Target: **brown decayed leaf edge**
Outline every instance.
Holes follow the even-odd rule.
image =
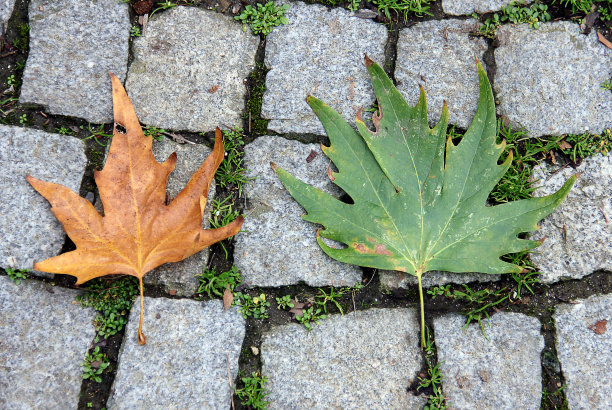
[[[215,229],[201,229],[209,187],[216,171],[225,156],[221,131],[216,128],[214,150],[190,179],[186,186],[170,204],[165,204],[167,177],[174,169],[177,159],[175,152],[163,163],[157,163],[152,153],[152,138],[144,136],[133,107],[119,79],[111,73],[115,128],[113,138],[104,169],[93,173],[104,208],[104,216],[100,215],[90,202],[62,185],[41,181],[29,175],[26,180],[51,203],[53,212],[78,249],[33,264],[35,270],[76,276],[77,285],[98,277],[113,274],[125,274],[137,277],[140,283],[141,309],[138,340],[141,345],[147,342],[142,332],[143,312],[143,275],[164,263],[180,261],[215,243],[238,233],[243,221],[242,215],[226,226]]]

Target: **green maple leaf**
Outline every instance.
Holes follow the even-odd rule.
[[[378,101],[380,115],[373,116],[374,132],[368,129],[358,114],[357,125],[360,135],[335,111],[314,97],[308,97],[307,101],[320,119],[330,139],[331,147],[323,147],[323,151],[336,165],[338,172],[332,174],[332,180],[352,198],[354,204],[347,204],[301,181],[272,164],[279,177],[290,193],[308,212],[302,219],[324,226],[317,234],[318,243],[325,253],[336,260],[361,266],[406,272],[418,278],[421,306],[421,342],[424,346],[424,316],[421,277],[425,272],[437,270],[453,272],[478,272],[497,274],[522,271],[520,267],[500,260],[500,256],[538,247],[542,242],[518,238],[520,233],[536,230],[538,221],[552,213],[568,193],[576,178],[572,177],[553,195],[490,206],[486,205],[487,196],[511,165],[512,151],[501,165],[497,163],[506,143],[496,144],[496,116],[491,86],[481,65],[477,64],[480,87],[480,97],[475,117],[460,143],[456,146],[446,135],[449,111],[445,104],[440,121],[432,130],[428,125],[425,93],[422,88],[417,106],[410,107],[381,68],[366,56],[365,61]],[[343,243],[347,247],[338,249],[325,245],[321,237]]]

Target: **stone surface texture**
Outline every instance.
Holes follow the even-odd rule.
[[[301,325],[293,324],[278,327],[263,336],[262,347],[262,373],[269,378],[267,400],[271,402],[268,409],[317,409],[340,408],[397,409],[420,409],[427,400],[423,397],[416,397],[407,391],[408,386],[412,383],[421,367],[421,359],[419,347],[419,326],[415,309],[372,309],[342,316],[334,315],[322,321],[309,332]]]
[[[374,102],[374,95],[369,76],[363,62],[364,53],[379,64],[384,64],[384,49],[387,39],[387,31],[384,26],[369,20],[357,18],[348,11],[340,8],[329,9],[321,5],[310,5],[300,2],[291,2],[291,7],[285,14],[291,24],[277,27],[267,36],[265,64],[269,71],[266,78],[266,91],[263,97],[262,116],[270,120],[267,128],[280,133],[324,133],[323,127],[304,99],[309,95],[317,97],[339,112],[350,124],[354,124],[355,114],[359,108],[366,108]]]
[[[199,168],[211,152],[209,148],[202,144],[180,144],[165,138],[161,141],[153,140],[153,155],[159,163],[165,161],[173,152],[177,152],[177,161],[174,171],[169,175],[166,189],[167,197],[174,199],[186,185],[191,177]],[[175,291],[177,296],[192,296],[197,290],[199,286],[199,280],[194,276],[202,273],[204,268],[208,261],[209,253],[209,247],[179,262],[164,264],[145,275],[143,281],[145,285],[161,286],[166,292]],[[215,183],[213,179],[208,194],[206,207],[202,223],[202,228],[208,228],[212,201],[215,194]],[[97,210],[102,211],[101,201],[96,202]]]
[[[594,295],[585,300],[580,300],[575,304],[567,304],[557,305],[554,315],[556,330],[556,343],[558,356],[567,385],[564,391],[566,395],[570,409],[599,409],[612,408],[612,379],[609,374],[612,367],[612,294],[606,295]],[[599,334],[593,330],[600,321],[606,321],[607,326],[603,333]]]
[[[442,8],[444,13],[452,15],[470,15],[475,12],[479,14],[482,14],[490,12],[499,11],[514,0],[442,0]],[[522,4],[528,4],[534,1],[523,1]]]
[[[36,192],[26,180],[28,174],[41,180],[61,184],[78,193],[87,163],[84,144],[77,138],[30,129],[1,125],[0,130],[0,214],[0,266],[24,269],[32,269],[33,263],[59,254],[65,240],[65,234],[61,225],[51,211],[50,203]],[[33,272],[47,277],[51,274]]]
[[[23,77],[23,84],[20,97],[20,103],[34,103],[46,106],[49,113],[79,117],[95,123],[112,121],[112,104],[111,87],[108,71],[112,72],[123,81],[127,68],[129,33],[130,28],[128,4],[119,4],[114,0],[83,1],[63,0],[50,1],[44,0],[32,0],[29,5],[30,49]]]
[[[0,0],[0,24],[4,24],[5,28],[12,14],[15,2],[15,0]]]
[[[82,309],[78,303],[74,303],[77,292],[27,280],[17,285],[11,282],[8,277],[2,276],[0,280],[0,407],[4,409],[31,409],[54,408],[61,409],[76,408],[79,401],[82,378],[82,369],[80,365],[84,359],[95,334],[93,323],[95,312],[91,309]]]
[[[145,35],[134,40],[134,60],[130,66],[126,87],[141,122],[163,128],[198,132],[209,131],[222,124],[233,126],[241,124],[246,92],[244,81],[255,65],[254,57],[259,43],[258,38],[242,30],[240,25],[229,16],[192,7],[177,7],[159,14],[148,23]]]
[[[604,129],[612,127],[612,99],[609,91],[601,88],[601,84],[612,77],[612,51],[598,41],[595,29],[587,36],[581,34],[579,26],[571,22],[542,23],[536,31],[527,25],[502,25],[498,30],[497,38],[499,45],[495,50],[497,69],[494,84],[496,98],[499,102],[498,113],[505,116],[516,127],[524,127],[532,137],[570,133],[581,133],[587,131],[598,134]]]
[[[481,273],[455,273],[439,271],[431,271],[422,275],[422,284],[423,288],[445,285],[451,283],[461,284],[473,282],[491,282],[500,280],[501,275],[497,275]],[[416,276],[401,272],[395,271],[381,270],[379,273],[381,287],[391,290],[399,288],[405,289],[419,284]]]
[[[465,320],[463,316],[451,314],[434,319],[434,327],[438,358],[441,372],[444,376],[443,391],[453,408],[466,409],[472,408],[485,409],[540,409],[542,390],[540,355],[544,345],[544,340],[540,333],[541,324],[537,319],[517,313],[506,313],[502,312],[491,316],[491,325],[483,327],[488,339],[484,337],[478,324],[474,323],[462,330]]]
[[[486,41],[482,38],[472,36],[471,33],[477,32],[480,25],[477,20],[449,20],[422,22],[401,30],[397,46],[397,57],[395,77],[398,82],[398,89],[410,105],[415,105],[419,97],[419,85],[423,86],[427,97],[429,124],[436,124],[441,116],[444,100],[449,105],[449,122],[463,128],[468,127],[476,111],[479,95],[479,86],[474,57],[478,58],[486,68],[483,58],[487,47]]]
[[[247,170],[246,176],[256,178],[249,182],[244,191],[248,200],[242,232],[237,235],[234,253],[235,264],[242,272],[243,282],[249,286],[279,286],[295,284],[303,281],[312,286],[352,286],[362,278],[361,271],[358,267],[333,260],[322,251],[316,241],[316,225],[305,221],[300,217],[306,211],[292,198],[270,166],[271,161],[304,181],[332,195],[339,196],[342,191],[329,180],[327,173],[329,160],[322,152],[318,144],[305,144],[280,137],[264,136],[245,146],[244,165]],[[317,154],[311,162],[306,162],[311,152]]]
[[[178,300],[146,297],[144,303],[145,309],[143,331],[147,338],[147,345],[141,346],[136,342],[141,302],[137,299],[131,312],[119,358],[117,373],[108,404],[108,409],[157,408],[219,408],[228,409],[231,405],[228,365],[233,385],[238,371],[238,359],[245,332],[245,321],[235,306],[225,312],[221,301],[200,302],[186,299]]]
[[[537,239],[547,238],[542,245],[535,249],[530,258],[542,273],[539,277],[542,282],[550,283],[565,279],[578,279],[590,274],[597,270],[612,270],[612,155],[605,156],[598,154],[582,161],[581,165],[575,169],[568,167],[561,169],[557,166],[540,165],[535,168],[533,178],[539,187],[532,195],[543,196],[555,193],[571,175],[581,173],[567,197],[557,210],[542,221],[540,230],[533,233],[532,238]]]

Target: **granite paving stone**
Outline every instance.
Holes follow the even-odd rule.
[[[180,6],[159,14],[149,22],[144,36],[135,39],[133,47],[134,60],[130,65],[126,87],[141,122],[163,128],[194,131],[210,131],[221,125],[236,126],[241,124],[246,92],[244,81],[253,69],[259,40],[248,32],[243,32],[240,24],[230,16],[192,7]]]
[[[0,407],[7,409],[31,409],[35,408],[56,409],[76,408],[79,400],[82,378],[81,364],[95,335],[93,321],[95,314],[94,310],[81,308],[75,301],[76,291],[55,287],[48,284],[28,280],[22,281],[18,286],[5,276],[0,276]]]
[[[539,278],[542,282],[550,283],[566,279],[578,279],[590,274],[597,270],[612,270],[612,155],[597,155],[584,159],[576,169],[569,167],[560,168],[554,165],[540,165],[535,168],[533,178],[539,188],[532,193],[538,197],[555,193],[571,175],[581,173],[566,199],[555,212],[542,221],[540,230],[532,235],[533,239],[545,239],[542,245],[531,254],[531,259],[541,272]]]
[[[612,324],[612,294],[605,295],[594,295],[585,300],[576,300],[577,303],[557,305],[553,316],[556,329],[556,347],[566,384],[564,391],[566,395],[570,409],[601,409],[612,408],[612,379],[609,374],[612,367],[612,332],[610,328]]]
[[[225,312],[221,301],[200,302],[186,299],[145,298],[143,331],[147,339],[146,345],[140,346],[137,341],[140,307],[139,298],[135,301],[128,323],[118,362],[118,369],[108,403],[108,409],[180,408],[185,409],[218,408],[229,409],[231,402],[228,367],[233,385],[238,372],[238,360],[245,332],[245,321],[235,306]]]
[[[269,380],[267,387],[269,394],[266,399],[270,402],[269,409],[326,409],[330,408],[407,409],[421,409],[427,399],[414,396],[407,389],[417,376],[422,364],[419,346],[419,327],[416,310],[400,308],[396,309],[372,309],[344,315],[333,315],[313,326],[309,333],[302,325],[292,324],[277,327],[263,336],[261,351],[262,357],[262,372]]]
[[[470,15],[473,13],[484,14],[490,12],[499,11],[514,0],[442,0],[442,8],[444,13],[452,15]],[[522,1],[523,4],[529,4],[533,2],[534,1]]]
[[[324,134],[323,127],[304,99],[309,95],[317,97],[339,112],[350,124],[354,124],[356,112],[360,108],[366,108],[374,102],[374,95],[369,76],[363,62],[363,57],[366,52],[371,59],[382,65],[384,61],[384,50],[387,39],[387,31],[385,27],[370,20],[357,18],[350,12],[341,8],[329,9],[321,5],[308,5],[302,2],[291,2],[291,7],[285,14],[291,24],[277,27],[267,36],[266,43],[265,65],[270,70],[266,77],[266,90],[263,97],[262,117],[269,119],[268,128],[279,133],[311,133]]]
[[[181,261],[162,265],[147,274],[143,279],[145,285],[152,285],[161,286],[165,292],[176,291],[176,296],[190,296],[196,293],[199,286],[199,280],[194,276],[202,273],[204,268],[207,263],[210,252],[209,247]],[[191,177],[199,168],[211,152],[209,148],[202,144],[180,144],[165,138],[161,141],[153,140],[153,154],[158,162],[164,162],[173,152],[177,152],[177,162],[174,170],[169,176],[166,190],[168,199],[174,199],[186,185]],[[215,193],[215,183],[213,179],[208,194],[206,208],[202,222],[202,227],[207,229],[210,225],[209,220],[212,203]],[[103,209],[99,200],[97,206],[98,210]]]
[[[8,20],[9,20],[12,14],[15,2],[15,0],[0,0],[0,24],[3,24],[5,28],[6,28]]]
[[[486,339],[477,323],[472,323],[464,330],[465,317],[455,314],[450,314],[434,319],[434,327],[439,367],[444,376],[443,391],[452,408],[465,409],[540,409],[542,386],[540,356],[545,343],[540,333],[541,324],[537,319],[523,314],[499,312],[491,316],[490,326],[486,326],[489,322],[484,322]]]
[[[58,255],[66,239],[63,229],[51,211],[49,202],[35,191],[26,180],[27,173],[41,180],[62,184],[78,193],[84,173],[87,161],[84,151],[84,143],[76,138],[27,128],[0,125],[0,198],[0,235],[3,239],[0,244],[0,266],[24,269],[32,269],[34,262]],[[40,272],[32,273],[45,276],[53,275]]]
[[[612,51],[598,41],[595,29],[588,36],[581,34],[579,25],[571,22],[559,21],[540,25],[538,30],[531,29],[528,24],[518,25],[502,25],[498,30],[497,37],[499,45],[494,51],[497,68],[494,84],[496,98],[499,102],[498,113],[503,115],[517,127],[524,127],[532,137],[570,133],[581,133],[587,131],[598,134],[604,129],[612,127],[612,99],[609,91],[601,88],[601,84],[612,77]]]
[[[422,22],[401,30],[397,46],[397,58],[395,76],[398,83],[398,89],[411,105],[415,105],[419,97],[419,85],[423,86],[427,97],[429,122],[433,125],[437,123],[442,112],[443,102],[447,102],[449,110],[449,122],[463,128],[468,127],[476,111],[479,94],[478,78],[474,58],[478,58],[486,69],[484,62],[484,54],[487,49],[487,42],[483,39],[470,34],[477,31],[480,24],[477,20],[459,20],[451,19],[447,20]]]
[[[234,263],[242,271],[243,282],[249,286],[279,286],[296,284],[302,281],[311,286],[352,286],[361,280],[362,276],[360,268],[333,260],[322,251],[316,241],[316,233],[317,225],[304,221],[300,216],[306,212],[288,193],[270,166],[271,161],[304,181],[332,195],[338,196],[343,192],[328,179],[327,172],[330,162],[317,144],[305,144],[280,137],[264,136],[245,146],[244,165],[247,170],[246,176],[256,178],[246,185],[245,194],[248,200],[242,232],[237,235],[234,253]],[[316,155],[312,161],[306,161],[313,151]]]
[[[492,282],[500,280],[501,275],[497,275],[481,273],[457,273],[438,271],[431,271],[422,275],[422,284],[423,288],[445,285],[450,283],[461,284],[473,282]],[[417,277],[403,272],[383,270],[379,270],[380,283],[382,288],[391,290],[399,288],[406,289],[412,286],[417,286],[418,282]]]
[[[94,123],[112,122],[112,104],[111,87],[108,71],[112,72],[123,81],[127,68],[130,26],[128,8],[128,4],[120,4],[115,0],[82,1],[74,0],[32,0],[29,5],[30,44],[28,57],[24,73],[20,99],[20,103],[34,103],[46,106],[49,113],[78,117]]]

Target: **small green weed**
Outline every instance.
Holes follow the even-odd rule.
[[[28,270],[24,270],[12,268],[5,268],[5,271],[10,279],[12,281],[17,284],[21,284],[21,280],[27,279],[26,272],[27,274]]]
[[[341,314],[345,314],[341,306],[338,301],[338,299],[346,294],[351,292],[351,288],[343,288],[336,290],[332,287],[329,288],[329,293],[327,293],[322,289],[318,287],[319,294],[316,295],[314,300],[315,304],[323,308],[324,313],[328,313],[327,308],[327,303],[330,302],[334,304],[337,307]]]
[[[238,292],[233,296],[235,296],[233,304],[239,306],[238,311],[242,314],[245,319],[250,316],[252,316],[256,319],[265,319],[269,318],[267,311],[271,304],[266,300],[266,296],[262,292],[259,296],[253,297],[249,295]]]
[[[95,142],[99,145],[103,147],[107,146],[107,142],[104,142],[103,138],[112,138],[113,134],[105,133],[104,130],[105,124],[100,124],[97,128],[88,123],[88,131],[90,135],[87,137],[83,138],[83,141],[88,140],[93,138]]]
[[[361,0],[349,0],[347,7],[348,10],[352,11],[356,11],[358,10],[360,6]]]
[[[279,310],[282,309],[292,308],[295,306],[290,295],[285,295],[281,297],[276,297],[277,307]]]
[[[539,23],[548,21],[552,18],[548,12],[548,6],[543,4],[536,3],[526,7],[522,2],[511,2],[509,5],[502,9],[502,14],[501,21],[503,22],[508,21],[514,24],[528,23],[532,28],[536,29],[539,27]]]
[[[566,8],[571,8],[571,13],[576,13],[589,14],[592,10],[594,4],[599,4],[599,9],[600,17],[602,21],[606,21],[610,20],[611,15],[612,11],[612,2],[609,0],[600,0],[602,1],[594,0],[561,0],[558,2]],[[553,0],[553,4],[557,2],[557,0]]]
[[[318,320],[326,319],[327,315],[323,314],[322,308],[317,307],[313,306],[303,310],[302,315],[296,315],[295,319],[300,323],[303,324],[307,331],[310,331],[312,328],[312,323],[318,324]]]
[[[253,34],[262,34],[265,36],[271,32],[273,28],[282,24],[289,24],[289,20],[284,15],[286,11],[291,7],[288,3],[280,6],[277,6],[271,1],[265,4],[257,3],[255,7],[248,5],[245,8],[239,15],[234,17],[237,20],[242,22],[244,31],[246,31],[246,25],[250,27]]]
[[[162,2],[161,1],[157,2],[157,8],[156,8],[150,13],[149,18],[150,18],[157,12],[161,10],[165,10],[173,8],[177,6],[178,4],[168,0],[166,0]]]
[[[612,78],[601,83],[601,88],[607,90],[612,91]]]
[[[19,116],[19,123],[22,125],[27,125],[28,121],[27,114],[23,114]]]
[[[141,36],[141,32],[140,27],[136,26],[132,26],[130,29],[130,36],[133,37],[139,37]]]
[[[96,346],[93,351],[88,352],[85,358],[85,360],[81,365],[83,368],[83,372],[82,379],[90,379],[95,381],[98,383],[102,382],[100,375],[109,367],[110,363],[108,357],[104,354],[100,353],[99,346]]]
[[[510,124],[504,126],[504,121],[500,119],[498,123],[498,134],[497,139],[498,143],[505,139],[506,143],[506,152],[513,151],[513,159],[512,164],[508,171],[502,178],[490,194],[490,199],[498,203],[509,202],[530,197],[534,189],[532,185],[531,177],[533,173],[533,167],[552,150],[558,147],[561,137],[549,140],[534,138],[530,138],[524,130],[513,131]]]
[[[222,200],[213,199],[212,204],[212,214],[209,220],[211,227],[215,229],[222,227],[235,220],[240,215],[239,211],[234,208],[234,204],[231,200],[231,195]],[[226,259],[230,256],[223,240],[219,243],[224,251]]]
[[[11,74],[7,79],[7,84],[10,86],[16,86],[18,82],[17,81],[14,74]]]
[[[425,357],[428,369],[427,377],[422,377],[418,376],[419,385],[416,390],[431,388],[434,394],[428,396],[428,401],[423,410],[446,409],[447,400],[444,396],[441,385],[444,378],[439,368],[440,362],[433,365],[434,357],[434,341],[432,337],[430,337],[429,328],[426,328],[426,334]]]
[[[94,321],[97,333],[96,340],[100,336],[106,339],[111,336],[122,330],[128,320],[128,315],[134,300],[139,291],[138,281],[135,277],[128,276],[118,280],[106,279],[94,279],[88,283],[87,291],[82,295],[77,296],[77,301],[80,301],[82,307],[93,307],[98,313]]]
[[[379,12],[384,14],[388,20],[392,21],[391,12],[395,12],[398,15],[403,15],[404,20],[407,20],[410,13],[414,13],[417,17],[421,17],[424,15],[432,15],[429,11],[428,13],[429,8],[428,4],[433,2],[433,0],[372,0],[372,3],[377,6]]]
[[[478,34],[486,38],[495,39],[496,35],[497,28],[501,25],[501,22],[498,14],[496,12],[492,18],[487,18],[484,22],[479,28]]]
[[[266,377],[257,372],[253,372],[251,377],[242,377],[241,380],[245,387],[243,387],[236,389],[235,393],[241,401],[241,404],[257,410],[266,408],[269,402],[265,401],[265,397],[268,394],[265,389],[265,385],[268,381]]]
[[[587,133],[579,134],[570,134],[564,137],[564,141],[571,146],[560,150],[565,154],[568,155],[575,164],[580,159],[581,159],[591,156],[597,153],[601,153],[605,155],[612,149],[612,133],[608,128],[600,135],[595,135]]]
[[[65,135],[70,135],[74,134],[74,131],[73,131],[69,128],[65,126],[61,126],[60,128],[56,128],[55,131],[60,134]]]
[[[203,273],[195,276],[199,279],[200,283],[197,293],[201,294],[206,293],[210,298],[217,297],[223,297],[223,294],[228,285],[232,293],[236,287],[241,283],[242,279],[241,275],[236,266],[232,266],[230,270],[217,274],[215,266],[211,269],[205,269]]]
[[[246,178],[244,174],[246,170],[242,165],[243,161],[243,154],[240,148],[244,145],[242,129],[238,128],[223,132],[223,140],[225,148],[225,156],[216,173],[215,178],[218,185],[223,188],[229,185],[234,185],[239,197],[241,197],[243,185],[254,178]]]
[[[161,142],[164,138],[164,133],[168,132],[164,129],[159,128],[152,126],[148,125],[143,127],[143,132],[145,136],[150,136],[159,142]]]

